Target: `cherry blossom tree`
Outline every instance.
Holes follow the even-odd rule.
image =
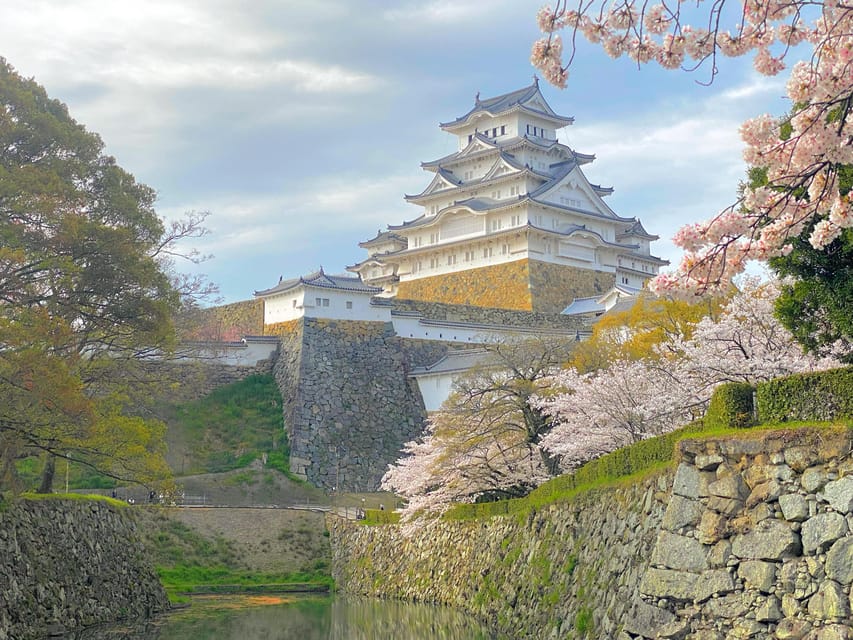
[[[456,381],[454,392],[430,420],[424,437],[405,446],[403,458],[391,466],[382,483],[384,489],[394,491],[408,499],[406,514],[411,515],[424,510],[441,511],[453,502],[470,502],[523,496],[559,470],[554,459],[540,447],[539,440],[552,426],[551,419],[529,401],[531,397],[545,395],[549,392],[543,384],[557,369],[568,361],[574,340],[539,338],[498,342],[486,345],[481,364]]]
[[[710,67],[711,80],[717,71],[716,57],[753,55],[754,69],[767,76],[780,73],[797,44],[809,47],[807,59],[794,63],[786,87],[792,106],[790,115],[781,119],[766,114],[747,121],[741,127],[746,163],[763,170],[767,179],[746,189],[740,201],[704,222],[687,225],[673,239],[686,253],[676,273],[661,275],[652,283],[655,291],[701,292],[725,287],[753,259],[765,260],[790,254],[794,240],[804,235],[813,248],[826,251],[845,229],[853,227],[850,187],[839,175],[853,160],[851,133],[853,117],[853,5],[835,0],[814,3],[803,0],[743,0],[740,4],[718,0],[710,4],[641,0],[578,0],[577,4],[561,0],[539,11],[538,22],[546,36],[534,44],[531,59],[551,83],[565,88],[578,34],[599,45],[612,57],[627,56],[639,64],[656,63],[667,69]],[[566,50],[560,32],[569,34]],[[686,23],[693,17],[699,18],[695,26]]]
[[[779,294],[780,284],[777,280],[762,282],[755,278],[744,278],[740,289],[723,308],[718,318],[708,316],[697,323],[689,339],[677,334],[657,347],[664,358],[648,358],[633,362],[620,360],[597,372],[582,374],[573,369],[563,370],[553,378],[553,385],[564,388],[565,392],[533,402],[559,422],[541,441],[545,449],[560,457],[563,468],[570,469],[590,459],[636,441],[670,431],[703,414],[714,390],[720,383],[736,381],[754,383],[786,375],[837,367],[839,362],[829,357],[819,358],[805,353],[774,315],[774,303]]]

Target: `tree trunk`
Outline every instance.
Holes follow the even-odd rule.
[[[37,493],[43,494],[52,493],[53,489],[53,483],[55,472],[56,457],[52,454],[46,454],[45,466],[42,473],[41,484],[37,491]]]

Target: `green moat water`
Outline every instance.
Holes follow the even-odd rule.
[[[99,628],[67,636],[74,640],[275,640],[486,640],[493,638],[487,628],[463,613],[455,610],[427,605],[375,600],[279,595],[264,596],[218,596],[194,598],[191,608],[179,610],[142,624]]]

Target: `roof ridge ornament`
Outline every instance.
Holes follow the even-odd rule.
[[[475,105],[479,105],[480,103],[480,91],[477,91],[475,95]]]
[[[533,77],[533,82],[534,86],[538,88],[539,86],[539,79],[538,77],[534,72]]]

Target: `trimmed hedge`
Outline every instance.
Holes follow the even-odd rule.
[[[794,375],[757,384],[756,403],[760,422],[782,422],[798,420],[818,420],[822,421],[845,418],[853,418],[853,366],[815,373]]]
[[[753,396],[754,390],[753,386],[747,383],[732,382],[720,385],[715,390],[711,398],[704,420],[705,425],[709,428],[744,428],[755,425]]]

